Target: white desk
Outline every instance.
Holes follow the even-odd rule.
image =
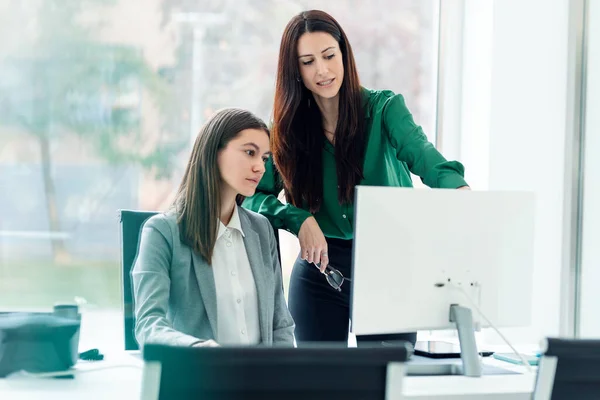
[[[138,400],[140,396],[142,369],[143,364],[142,360],[127,354],[120,354],[109,357],[104,361],[96,362],[79,362],[75,369],[81,371],[89,371],[79,374],[73,379],[34,378],[24,377],[12,377],[8,379],[0,379],[0,400],[32,400],[36,399],[59,400],[126,400]],[[98,371],[90,371],[97,368],[107,368]]]
[[[504,375],[502,376],[486,376],[479,378],[471,378],[460,376],[418,377],[406,377],[404,381],[404,389],[405,399],[424,400],[437,400],[441,399],[458,400],[472,400],[476,399],[495,400],[530,400],[533,389],[535,379],[533,375]]]
[[[405,398],[418,400],[449,399],[453,400],[466,399],[511,400],[530,400],[535,383],[535,373],[527,373],[525,368],[495,359],[491,357],[484,358],[484,364],[502,368],[521,373],[517,375],[487,375],[477,378],[473,378],[462,376],[425,376],[421,377],[413,376],[404,377],[404,390]]]
[[[79,363],[77,369],[83,371],[102,367],[107,369],[79,374],[73,379],[47,379],[16,377],[8,379],[0,379],[0,400],[23,400],[42,399],[51,400],[122,400],[139,399],[142,373],[142,361],[129,355],[121,354],[116,356],[108,357],[105,361],[93,363]],[[521,375],[508,375],[486,376],[479,378],[470,378],[462,376],[420,377],[405,377],[404,382],[404,399],[415,400],[465,399],[504,400],[529,400],[533,389],[535,377],[532,373]],[[515,368],[506,363],[502,363],[502,367]]]

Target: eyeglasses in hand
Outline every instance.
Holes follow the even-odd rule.
[[[327,281],[330,286],[335,289],[339,292],[341,292],[341,288],[345,280],[346,281],[351,282],[351,279],[344,277],[342,273],[338,270],[328,265],[326,268],[324,273]],[[320,268],[320,263],[315,265]]]

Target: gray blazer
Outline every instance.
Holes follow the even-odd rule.
[[[140,346],[147,342],[175,345],[189,346],[200,341],[217,338],[217,311],[215,282],[212,267],[208,265],[203,257],[181,242],[175,213],[154,215],[145,224],[142,231],[139,250],[132,272],[136,320],[135,333]],[[261,342],[265,345],[284,345],[293,346],[294,323],[286,304],[283,291],[281,271],[278,260],[276,240],[269,222],[265,217],[240,207],[239,212],[241,227],[245,234],[244,242],[257,289]]]

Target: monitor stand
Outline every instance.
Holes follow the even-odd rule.
[[[480,377],[482,374],[482,367],[477,348],[474,332],[474,327],[472,313],[469,308],[454,304],[450,308],[450,322],[456,323],[459,339],[463,371],[463,375],[473,377]]]
[[[486,366],[484,370],[478,354],[475,337],[473,319],[471,309],[455,304],[450,306],[449,315],[449,321],[455,323],[457,327],[461,352],[461,362],[454,361],[450,359],[440,359],[434,360],[417,356],[413,356],[407,364],[407,375],[419,376],[428,375],[462,375],[472,377],[480,377],[482,373],[489,374],[501,374],[510,373],[510,371],[490,366]]]

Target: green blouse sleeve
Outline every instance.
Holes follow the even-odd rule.
[[[456,188],[468,185],[464,179],[464,166],[458,161],[447,161],[437,149],[428,140],[421,127],[415,123],[411,114],[405,104],[403,96],[399,94],[389,97],[385,102],[383,108],[383,122],[390,141],[396,152],[397,159],[407,164],[411,172],[419,176],[426,185],[433,188]]]
[[[285,229],[297,235],[303,222],[312,215],[310,212],[296,207],[290,204],[283,204],[277,197],[283,188],[283,184],[280,176],[273,163],[270,157],[266,164],[266,170],[260,182],[254,195],[245,199],[243,203],[243,207],[261,214],[268,218],[275,229]]]

